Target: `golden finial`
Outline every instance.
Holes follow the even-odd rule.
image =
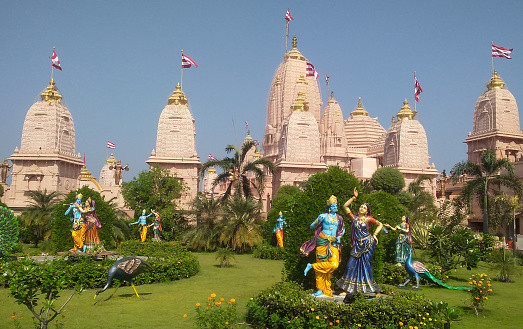
[[[292,46],[293,48],[297,48],[297,38],[295,34],[294,35],[292,41]]]
[[[305,112],[309,110],[309,106],[307,101],[306,100],[306,95],[304,92],[300,91],[299,93],[298,91],[298,96],[291,108],[292,111],[298,111]]]
[[[335,98],[334,97],[334,94],[332,90],[331,92],[331,99]]]
[[[359,115],[368,116],[368,113],[362,106],[361,96],[358,101],[358,106],[352,113],[351,111],[351,115],[356,116],[354,115]]]
[[[401,108],[397,115],[397,119],[400,120],[412,120],[415,116],[417,113],[417,111],[412,111],[408,103],[407,99],[404,99],[406,100],[402,103],[404,104]]]
[[[115,165],[116,163],[116,161],[112,152],[110,156],[106,161],[106,163],[110,165]]]
[[[41,100],[47,102],[52,102],[61,103],[62,97],[62,96],[58,90],[55,85],[54,79],[52,77],[50,83],[49,81],[49,85],[41,94]]]
[[[329,199],[327,201],[327,205],[337,204],[337,197],[333,195],[331,195]]]
[[[306,79],[304,74],[301,74],[297,80],[296,84],[298,85],[301,84],[308,85],[308,83]]]
[[[494,71],[492,76],[488,84],[487,85],[488,90],[497,89],[503,89],[505,84],[503,80],[499,77],[497,71]]]
[[[214,166],[212,166],[208,169],[208,173],[213,174],[217,173],[216,172],[216,168],[215,170]]]
[[[186,97],[181,89],[180,83],[178,83],[175,90],[169,98],[168,101],[168,105],[187,105],[188,101]]]

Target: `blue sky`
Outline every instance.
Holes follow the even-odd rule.
[[[491,76],[491,41],[500,46],[514,48],[512,60],[494,58],[495,68],[517,100],[523,101],[523,38],[522,1],[252,1],[0,1],[0,71],[1,119],[0,158],[9,157],[20,143],[25,114],[51,79],[51,47],[55,47],[64,71],[54,73],[54,79],[74,120],[76,135],[76,153],[86,154],[88,168],[97,178],[106,158],[108,139],[116,144],[115,157],[131,167],[124,175],[125,182],[149,167],[145,162],[156,145],[156,133],[159,116],[180,78],[180,49],[198,63],[199,67],[183,70],[183,90],[188,98],[195,122],[197,151],[203,163],[210,152],[217,157],[225,156],[225,145],[240,143],[246,134],[244,123],[248,122],[252,137],[261,141],[263,136],[270,82],[285,52],[285,13],[288,7],[294,19],[290,24],[290,35],[297,34],[299,51],[317,68],[324,105],[328,97],[323,75],[330,75],[330,88],[342,109],[346,120],[361,96],[364,107],[386,129],[406,98],[413,108],[413,72],[417,71],[418,79],[424,91],[417,106],[418,116],[428,135],[430,161],[441,171],[466,158],[466,146],[463,142],[471,129],[475,103]]]

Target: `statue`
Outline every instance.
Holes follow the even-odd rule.
[[[154,234],[153,241],[160,241],[161,239],[161,235],[160,231],[162,231],[161,219],[159,213],[154,210],[151,209],[151,211],[155,216],[155,221],[146,227],[150,227],[153,226],[153,232]]]
[[[97,216],[95,209],[95,201],[88,198],[85,203],[84,212],[85,210],[84,216],[86,223],[85,241],[84,244],[87,250],[91,250],[98,249],[102,252],[104,249],[100,241],[98,231],[102,226]]]
[[[136,222],[132,223],[129,224],[129,226],[136,224],[139,224],[140,226],[141,233],[140,236],[142,242],[144,242],[146,240],[147,230],[147,218],[154,214],[152,213],[145,215],[146,211],[144,208],[141,215]]]
[[[280,211],[275,225],[273,231],[276,235],[277,243],[278,247],[284,248],[283,247],[283,226],[286,225],[286,218],[283,218],[282,212]]]
[[[12,168],[13,165],[9,165],[8,163],[8,159],[6,158],[5,157],[3,164],[0,166],[2,167],[1,174],[1,183],[6,183],[6,181],[9,175],[9,171],[11,167]]]
[[[71,230],[74,246],[70,251],[75,252],[85,252],[86,248],[84,244],[86,227],[86,223],[84,219],[84,215],[85,211],[82,204],[82,194],[78,194],[75,201],[69,205],[69,207],[64,214],[67,215],[72,211],[70,218],[72,225],[72,232]]]
[[[302,256],[308,256],[310,252],[314,249],[316,250],[316,263],[312,264],[308,263],[304,271],[304,276],[313,268],[316,276],[316,286],[317,290],[312,296],[324,295],[332,298],[331,278],[334,271],[338,268],[340,260],[341,238],[345,232],[344,228],[343,219],[340,215],[336,213],[338,208],[337,203],[337,198],[333,195],[327,200],[328,212],[320,214],[316,220],[310,225],[310,229],[315,229],[315,233],[313,238],[302,245],[300,249]]]
[[[124,166],[122,166],[120,158],[115,165],[110,165],[109,168],[111,170],[115,170],[114,176],[116,185],[120,185],[121,180],[122,182],[123,175],[122,171],[124,170],[129,171],[129,169],[128,165]]]
[[[383,226],[380,222],[372,217],[369,203],[363,203],[360,207],[356,216],[350,211],[349,206],[358,196],[358,192],[355,187],[353,196],[342,206],[352,220],[351,231],[351,252],[349,260],[347,264],[345,273],[342,278],[337,281],[337,286],[344,290],[347,295],[344,300],[345,303],[350,302],[357,293],[378,293],[382,290],[376,283],[372,273],[372,261],[374,254],[375,247],[378,243],[377,235],[382,230]],[[379,225],[372,236],[369,232],[370,224]]]
[[[396,258],[397,266],[400,266],[405,263],[409,255],[411,239],[410,227],[409,220],[408,216],[402,216],[401,223],[393,227],[387,223],[383,225],[395,231],[398,231],[398,236],[396,242]]]

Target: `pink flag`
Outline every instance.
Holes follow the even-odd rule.
[[[112,149],[116,149],[116,145],[113,143],[109,141],[107,143],[107,148]]]
[[[415,84],[414,88],[415,92],[415,99],[418,103],[419,101],[419,96],[423,90],[420,85],[418,81],[415,72],[414,74]]]
[[[209,152],[208,158],[209,160],[213,160],[216,158],[211,154]]]
[[[57,69],[61,71],[62,71],[61,65],[57,55],[53,47],[53,53],[51,57],[50,57],[52,60],[52,66]]]
[[[512,59],[512,57],[510,55],[513,50],[513,48],[511,49],[503,48],[505,47],[496,46],[492,44],[492,57],[503,57],[508,59]]]
[[[196,68],[197,67],[199,66],[188,56],[182,53],[182,63],[181,67],[184,68],[190,68],[193,64]]]
[[[316,77],[315,78],[316,80],[319,76],[319,75],[315,69],[315,68],[311,63],[307,62],[306,75],[307,77],[312,76]]]
[[[327,86],[329,83],[329,78],[330,78],[326,73],[325,78],[325,79]]]
[[[83,160],[84,166],[86,162],[85,156],[85,153],[84,152]]]
[[[293,18],[290,13],[289,9],[288,8],[285,16],[285,18],[287,21],[288,22],[292,20],[293,20]]]
[[[254,141],[256,146],[259,146],[259,142],[260,141],[256,140]]]
[[[248,127],[248,123],[246,120],[245,125],[246,130]]]

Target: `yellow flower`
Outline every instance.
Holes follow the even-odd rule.
[[[432,321],[432,318],[429,318],[429,321]]]
[[[400,321],[399,324],[401,326],[403,326],[403,322]]]
[[[488,300],[488,297],[485,296],[484,299],[487,300]]]
[[[327,316],[324,316],[324,319],[327,319]]]
[[[215,298],[216,296],[215,292],[214,294],[213,292],[211,295],[212,298]]]
[[[360,326],[361,328],[361,324],[357,324],[359,328]]]
[[[221,302],[215,302],[216,307],[217,306],[221,305]]]
[[[311,311],[314,311],[314,308],[311,308]]]
[[[224,298],[220,298],[220,301],[224,301]]]
[[[287,323],[290,323],[290,320],[288,320]]]
[[[196,303],[196,307],[199,307],[200,305],[200,303]]]
[[[426,313],[427,316],[429,316],[429,313]]]
[[[183,317],[186,318],[187,316],[187,314],[184,314]]]
[[[409,329],[413,329],[413,326],[409,326]]]
[[[226,320],[225,324],[228,325],[229,324]]]
[[[235,299],[233,298],[229,301],[232,303],[236,302],[235,301]]]
[[[253,299],[251,296],[250,300],[252,301]]]
[[[316,319],[319,319],[319,316],[316,316]]]

